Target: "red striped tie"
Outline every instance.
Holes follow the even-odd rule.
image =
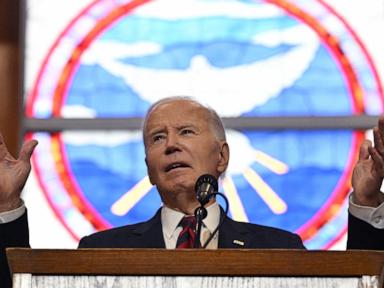
[[[196,235],[196,230],[195,232],[196,224],[196,218],[193,216],[185,216],[181,221],[179,225],[182,227],[182,231],[181,231],[177,240],[176,247],[177,249],[192,248],[194,247],[194,243]]]

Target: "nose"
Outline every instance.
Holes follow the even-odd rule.
[[[169,133],[167,137],[166,145],[165,150],[165,154],[168,155],[176,152],[181,151],[180,148],[178,140],[177,134],[171,133]]]

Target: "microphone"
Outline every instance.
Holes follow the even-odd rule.
[[[216,234],[223,222],[228,212],[228,206],[229,208],[228,200],[224,194],[218,192],[218,183],[217,179],[213,176],[209,174],[204,174],[197,179],[195,186],[196,197],[199,202],[201,206],[196,208],[194,213],[197,221],[196,234],[194,245],[195,248],[206,248],[210,242]],[[220,220],[217,226],[206,241],[201,247],[200,245],[200,240],[202,225],[202,221],[207,215],[207,211],[204,206],[204,205],[208,203],[211,196],[218,195],[222,196],[226,203],[225,214],[220,216]]]
[[[195,187],[195,191],[197,199],[201,205],[202,206],[203,206],[209,202],[209,197],[212,193],[216,193],[218,190],[218,183],[217,179],[213,176],[209,174],[204,174],[199,177],[196,182]]]

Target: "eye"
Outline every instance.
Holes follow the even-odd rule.
[[[193,130],[189,128],[184,128],[186,129],[182,129],[181,132],[182,135],[195,134],[194,130]]]
[[[165,138],[165,135],[161,134],[156,134],[158,135],[154,135],[152,139],[152,143],[153,141],[154,143],[159,141]]]

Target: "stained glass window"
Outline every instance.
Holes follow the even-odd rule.
[[[283,228],[300,234],[309,249],[338,249],[345,244],[347,196],[350,189],[350,176],[359,145],[364,137],[364,132],[356,128],[368,128],[374,117],[383,111],[383,88],[380,80],[383,67],[375,60],[383,53],[384,40],[372,39],[377,23],[384,20],[378,11],[384,7],[379,1],[372,1],[354,10],[342,1],[255,1],[216,0],[98,1],[29,1],[27,6],[25,70],[26,138],[37,138],[40,144],[33,157],[33,177],[25,193],[31,216],[32,246],[47,246],[34,227],[50,225],[62,239],[47,245],[55,247],[72,247],[80,237],[98,230],[146,220],[162,205],[155,188],[150,185],[146,173],[140,123],[147,108],[158,99],[174,95],[190,95],[214,108],[225,120],[231,153],[230,166],[219,187],[230,200],[230,215],[237,220],[254,222]],[[371,16],[363,22],[362,10]]]

